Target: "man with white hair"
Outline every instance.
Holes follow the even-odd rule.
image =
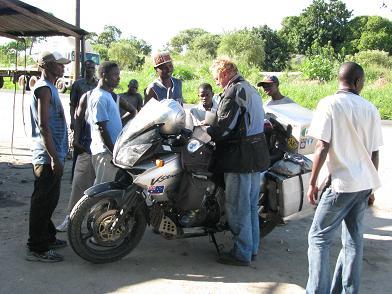
[[[208,133],[216,143],[215,160],[213,168],[214,173],[223,173],[225,185],[225,210],[229,226],[233,235],[234,245],[231,251],[222,253],[218,259],[219,263],[241,266],[247,266],[257,257],[259,244],[259,226],[258,203],[260,187],[260,172],[265,171],[269,165],[269,153],[266,140],[263,131],[264,112],[261,98],[257,90],[238,73],[237,66],[228,58],[222,57],[214,60],[211,70],[217,85],[223,88],[215,122],[206,129]]]

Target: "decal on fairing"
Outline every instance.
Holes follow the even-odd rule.
[[[165,180],[176,177],[179,175],[177,174],[173,175],[162,175],[157,178],[156,180],[154,177],[151,181],[151,185],[156,185],[154,184],[159,183]]]
[[[147,190],[149,192],[147,193],[154,194],[162,194],[164,192],[165,186],[149,186]]]

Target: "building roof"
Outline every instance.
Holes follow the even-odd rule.
[[[16,39],[19,37],[56,36],[69,36],[78,37],[89,34],[88,32],[75,26],[63,21],[44,11],[38,8],[17,0],[0,0],[0,36]]]

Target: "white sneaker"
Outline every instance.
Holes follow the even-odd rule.
[[[69,215],[67,215],[64,220],[63,223],[56,227],[56,231],[59,232],[66,232],[68,229],[69,219],[70,221]]]

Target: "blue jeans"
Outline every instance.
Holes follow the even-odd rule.
[[[371,190],[367,190],[351,193],[338,193],[329,188],[323,194],[314,216],[313,222],[309,231],[308,240],[309,246],[308,250],[309,272],[309,276],[306,289],[306,293],[359,293],[359,288],[362,263],[363,247],[363,219],[368,200]],[[336,265],[333,279],[331,284],[330,271],[330,248],[334,233],[342,222],[342,232],[341,236],[342,246]]]
[[[258,251],[260,234],[259,229],[258,202],[260,190],[260,172],[255,173],[225,173],[224,176],[226,191],[225,207],[228,221],[234,240],[234,246],[232,252],[237,259],[242,261],[251,262],[251,255],[257,255]]]

